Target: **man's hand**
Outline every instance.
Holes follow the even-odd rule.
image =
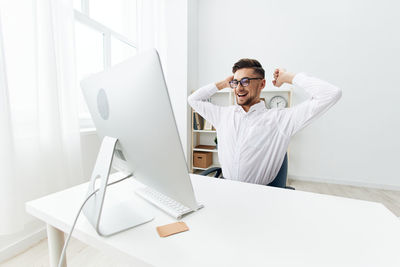
[[[224,88],[228,88],[226,87],[230,88],[229,82],[232,81],[234,76],[232,75],[219,82],[215,83],[215,84],[219,91],[220,90]]]
[[[292,81],[295,75],[296,74],[291,73],[286,71],[286,69],[280,68],[274,70],[274,79],[272,82],[274,86],[279,87],[284,83],[287,83],[292,84]]]

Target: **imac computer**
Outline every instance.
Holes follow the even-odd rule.
[[[100,180],[99,191],[86,203],[83,212],[96,229],[98,233],[105,236],[113,234],[146,222],[153,218],[142,209],[123,211],[116,208],[108,215],[102,209],[111,166],[120,171],[133,174],[133,178],[147,186],[136,192],[144,198],[162,209],[175,218],[179,218],[185,214],[197,210],[202,207],[196,200],[169,97],[159,57],[156,50],[151,50],[139,54],[105,71],[93,75],[80,82],[87,105],[102,143],[89,185],[88,194],[93,193],[96,180]],[[132,213],[130,218],[128,212]]]

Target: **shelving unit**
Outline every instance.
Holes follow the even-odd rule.
[[[216,133],[216,131],[214,130],[193,130],[193,132],[198,133]]]
[[[217,153],[219,151],[216,149],[212,149],[214,150],[208,149],[203,149],[193,148],[193,151],[196,151],[209,152]]]
[[[219,163],[217,166],[217,164],[213,165],[215,164],[212,165],[207,168],[194,167],[192,172],[194,172],[195,170],[204,171],[202,170],[207,170],[209,168],[216,167],[220,167]]]
[[[192,173],[199,171],[205,170],[212,167],[219,167],[220,165],[218,159],[218,149],[212,149],[196,148],[196,146],[201,145],[211,145],[215,146],[214,139],[217,134],[215,130],[195,130],[193,118],[195,112],[192,108],[191,117],[191,132],[190,169]],[[236,103],[233,91],[229,88],[226,88],[221,90],[214,94],[211,98],[211,102],[215,104],[225,106],[233,105]],[[292,102],[291,87],[286,89],[276,89],[268,90],[264,89],[261,93],[261,98],[264,98],[268,109],[269,108],[268,104],[272,97],[277,96],[281,96],[285,98],[288,104],[288,107],[290,107]],[[202,168],[193,166],[193,152],[197,151],[208,152],[213,152],[213,161],[212,165],[207,168]]]

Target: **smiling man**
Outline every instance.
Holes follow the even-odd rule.
[[[291,108],[283,108],[267,109],[264,102],[260,98],[261,91],[265,86],[265,72],[258,60],[250,59],[240,59],[232,68],[233,76],[228,77],[222,81],[202,87],[193,93],[188,99],[189,104],[204,118],[213,124],[217,131],[218,143],[218,155],[224,178],[246,182],[268,185],[272,183],[280,169],[291,137],[307,125],[315,118],[326,111],[340,99],[341,95],[340,89],[322,80],[308,76],[302,73],[294,74],[282,69],[276,69],[273,74],[274,78],[273,82],[274,86],[279,87],[284,83],[293,84],[304,89],[311,96],[307,100]],[[230,86],[234,91],[236,99],[236,104],[232,106],[218,106],[206,101],[216,92]]]

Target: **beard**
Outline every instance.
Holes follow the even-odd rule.
[[[238,97],[238,96],[235,97],[237,98],[236,101],[238,105],[243,106],[247,106],[254,102],[256,97],[254,96],[248,98],[244,103],[240,104],[239,104]]]

